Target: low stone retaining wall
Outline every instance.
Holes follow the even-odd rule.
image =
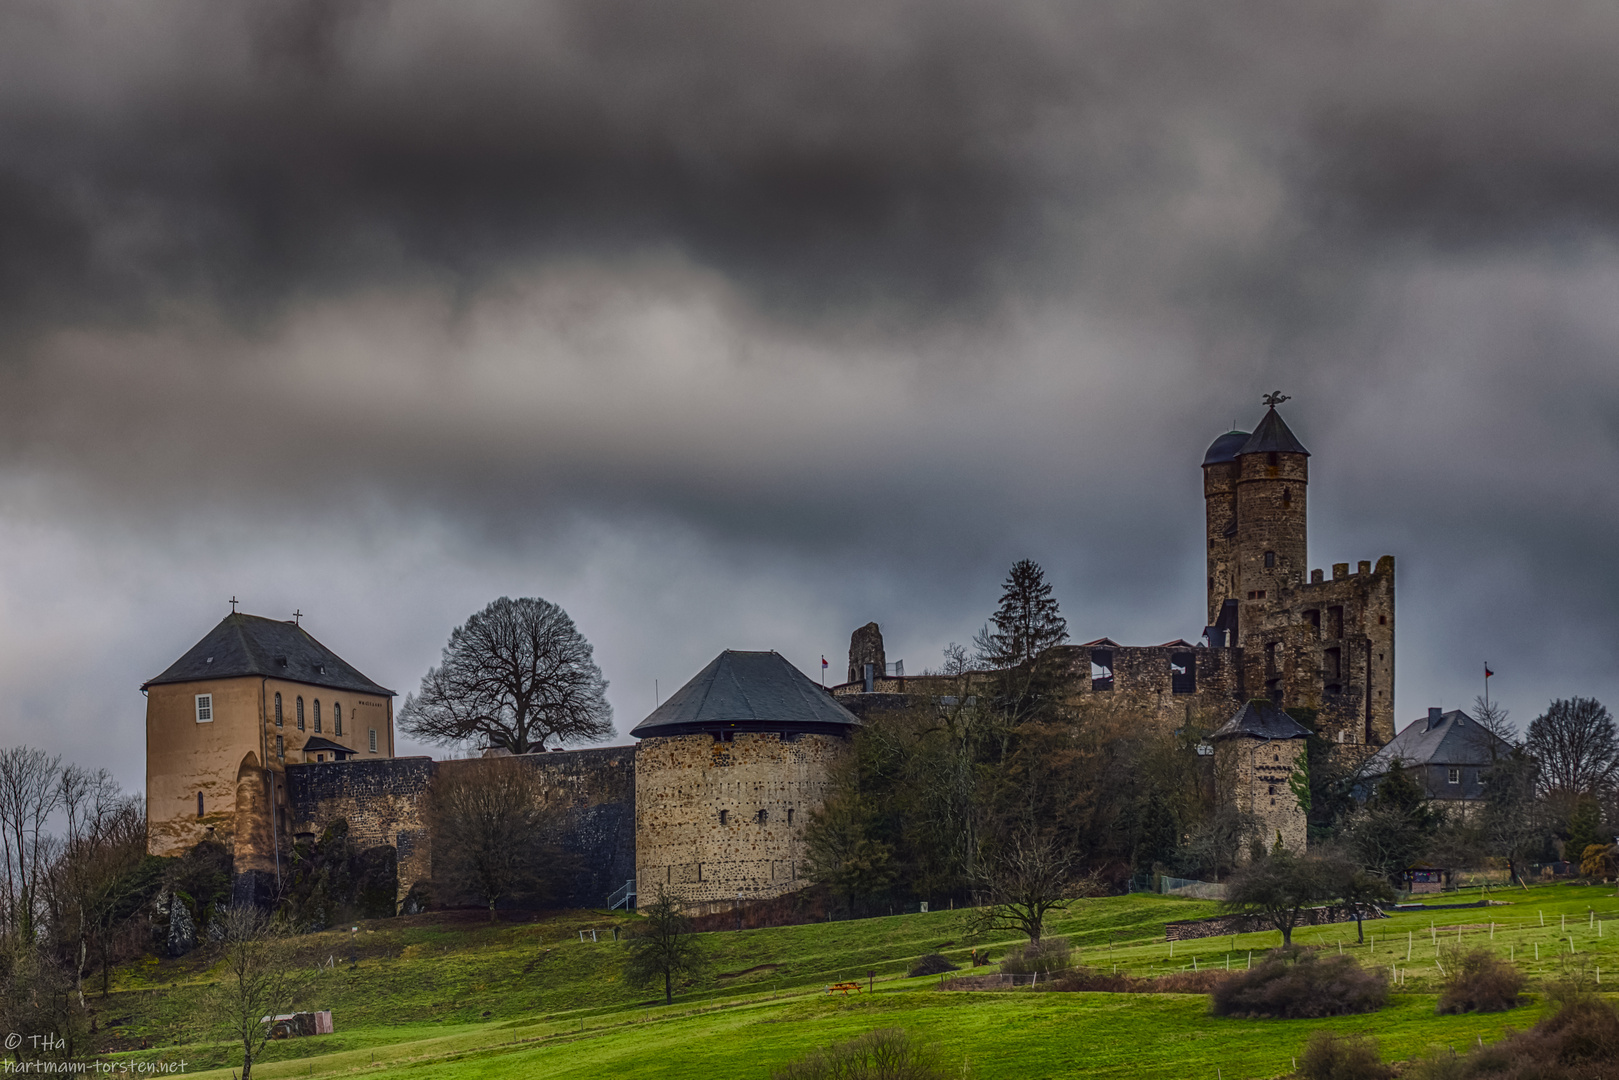
[[[1259,916],[1233,915],[1166,923],[1165,929],[1166,939],[1171,941],[1269,931],[1276,929],[1269,921]],[[1355,915],[1351,908],[1343,906],[1304,909],[1301,913],[1297,927],[1313,926],[1355,921]],[[1363,906],[1361,916],[1363,920],[1385,919],[1386,915],[1375,907]]]

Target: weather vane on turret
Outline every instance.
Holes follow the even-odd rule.
[[[1283,394],[1279,390],[1262,396],[1262,403],[1273,409],[1286,400],[1290,400],[1290,396]]]

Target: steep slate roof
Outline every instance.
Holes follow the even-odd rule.
[[[317,686],[390,697],[395,693],[367,678],[294,623],[234,612],[225,618],[184,655],[161,674],[141,685],[143,690],[151,686],[245,676],[268,676]]]
[[[1269,452],[1282,452],[1309,455],[1309,453],[1292,433],[1275,409],[1271,407],[1253,433],[1236,453],[1240,455]]]
[[[1244,704],[1233,718],[1210,735],[1211,740],[1240,736],[1247,736],[1271,740],[1281,740],[1308,737],[1309,731],[1282,710],[1268,701],[1251,701]]]
[[[1425,718],[1407,726],[1366,762],[1365,776],[1385,775],[1397,758],[1406,766],[1416,765],[1476,766],[1492,764],[1491,745],[1497,744],[1497,751],[1510,751],[1510,744],[1477,724],[1475,720],[1460,710],[1441,713],[1436,724]]]
[[[671,735],[723,728],[754,730],[797,729],[847,731],[861,724],[858,718],[776,652],[725,650],[630,732],[635,737]]]
[[[1251,435],[1247,431],[1233,430],[1216,438],[1207,451],[1202,464],[1206,466],[1233,461]]]

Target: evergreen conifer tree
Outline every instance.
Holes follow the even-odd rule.
[[[1066,620],[1062,618],[1050,584],[1045,581],[1042,568],[1031,560],[1022,559],[1013,566],[1004,584],[998,608],[991,618],[991,625],[984,628],[974,639],[981,660],[994,667],[1011,667],[1031,661],[1048,648],[1063,643],[1068,637]]]

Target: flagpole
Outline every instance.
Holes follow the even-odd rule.
[[[1488,680],[1491,674],[1487,660],[1484,663],[1484,699],[1486,711],[1489,709]]]

